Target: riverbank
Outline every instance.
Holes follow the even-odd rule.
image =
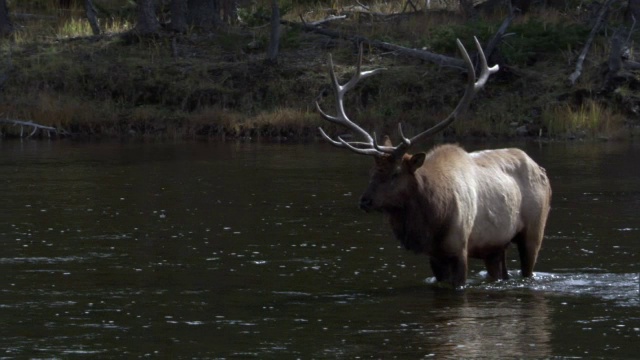
[[[164,32],[153,38],[124,37],[115,32],[97,37],[42,36],[30,41],[3,40],[1,51],[4,58],[0,113],[7,118],[29,121],[59,129],[69,136],[81,138],[101,137],[222,138],[309,139],[316,137],[318,125],[335,132],[334,126],[321,120],[315,109],[314,101],[322,92],[324,108],[332,109],[333,96],[328,78],[327,55],[332,52],[338,74],[343,80],[350,76],[356,61],[354,44],[284,26],[277,65],[265,61],[267,28],[234,27],[210,33],[193,30],[184,35]],[[515,19],[510,29],[515,35],[505,39],[490,61],[500,63],[502,67],[475,100],[469,112],[445,132],[457,138],[478,137],[539,137],[559,139],[624,139],[637,134],[638,74],[634,73],[611,89],[605,87],[602,72],[608,56],[608,40],[605,34],[596,38],[582,76],[576,85],[570,85],[567,80],[589,31],[580,21],[567,22],[557,11],[552,19],[547,13],[533,13]],[[419,60],[367,48],[363,65],[368,68],[385,67],[386,71],[362,82],[345,100],[347,111],[355,121],[378,134],[395,134],[400,121],[408,134],[428,127],[445,117],[459,101],[466,77],[459,70],[440,67]],[[502,21],[501,15],[469,23],[450,13],[426,14],[421,12],[383,21],[354,17],[327,25],[334,29],[457,57],[455,38],[460,37],[470,50],[474,34],[486,43]],[[21,127],[4,124],[1,129],[4,136],[17,136]],[[44,130],[35,135],[48,136]]]

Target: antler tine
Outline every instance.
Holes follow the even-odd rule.
[[[337,137],[338,141],[334,140],[329,136],[326,133],[320,126],[318,129],[323,137],[328,141],[334,145],[340,147],[345,147],[357,153],[365,155],[371,155],[378,156],[385,153],[385,149],[378,146],[375,140],[375,132],[373,138],[373,148],[370,148],[371,144],[362,142],[347,142],[339,136]],[[362,147],[358,147],[355,145],[364,146]]]
[[[451,124],[462,113],[466,110],[477,92],[483,88],[491,74],[496,73],[499,69],[499,65],[494,65],[493,67],[489,67],[481,45],[477,37],[473,37],[475,42],[481,62],[481,74],[477,81],[474,67],[469,55],[461,41],[457,39],[457,45],[466,63],[468,72],[467,85],[463,96],[452,113],[446,118],[434,126],[424,131],[409,139],[404,136],[401,125],[399,123],[399,132],[402,139],[402,143],[395,147],[392,152],[395,156],[402,156],[412,144],[422,139],[430,136],[441,131]]]
[[[344,126],[365,138],[365,142],[347,142],[339,137],[335,140],[328,136],[321,127],[319,129],[322,136],[332,144],[339,147],[346,147],[358,153],[369,155],[383,155],[374,144],[375,140],[369,133],[349,119],[344,109],[344,95],[350,90],[355,87],[360,80],[376,74],[385,69],[381,68],[365,71],[361,71],[363,52],[362,44],[360,44],[356,71],[349,81],[343,85],[340,84],[334,70],[334,66],[331,54],[329,56],[330,75],[336,97],[336,116],[329,115],[321,109],[318,101],[316,99],[316,107],[323,118],[336,124]]]

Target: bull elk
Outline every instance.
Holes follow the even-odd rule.
[[[446,128],[466,110],[477,92],[483,88],[490,75],[498,71],[498,66],[489,67],[479,41],[475,39],[482,70],[477,81],[474,67],[464,46],[457,39],[457,45],[466,63],[468,78],[464,94],[451,114],[434,126],[410,138],[404,136],[400,123],[398,129],[401,140],[395,147],[386,135],[382,145],[377,141],[375,132],[370,134],[347,117],[344,108],[344,95],[361,80],[378,73],[384,69],[361,71],[362,46],[360,50],[356,72],[348,82],[341,86],[338,81],[329,55],[330,74],[336,97],[336,116],[328,115],[316,101],[316,107],[324,119],[345,127],[364,140],[347,141],[340,137],[333,139],[320,127],[320,135],[334,145],[361,154],[373,156],[375,161],[369,184],[360,200],[360,208],[367,212],[378,211],[386,214],[394,234],[406,249],[429,255],[431,268],[438,282],[448,283],[455,287],[465,285],[469,258],[483,259],[489,276],[493,280],[508,279],[506,251],[511,242],[517,244],[521,265],[521,275],[531,277],[542,241],[551,199],[551,187],[545,171],[520,149],[512,148],[468,152],[458,145],[449,144],[437,146],[427,153],[407,154],[412,145]]]

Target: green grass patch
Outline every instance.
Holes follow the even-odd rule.
[[[544,111],[542,118],[543,123],[547,130],[550,137],[559,138],[601,138],[608,139],[614,137],[619,137],[624,123],[624,118],[618,113],[610,109],[597,101],[589,99],[579,106],[572,106],[568,104],[558,104],[550,106]]]

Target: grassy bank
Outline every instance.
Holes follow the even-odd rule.
[[[60,128],[77,137],[255,137],[296,139],[315,137],[320,120],[313,102],[324,91],[323,107],[333,109],[326,64],[327,53],[333,53],[337,72],[347,79],[355,63],[354,44],[284,27],[278,65],[264,62],[269,27],[260,26],[257,8],[246,9],[245,24],[210,33],[191,28],[186,34],[161,33],[158,37],[141,39],[120,36],[132,27],[132,10],[126,1],[93,1],[102,6],[104,36],[92,37],[81,8],[63,10],[47,6],[11,7],[17,32],[1,42],[3,84],[0,111],[3,117],[26,120]],[[597,138],[616,139],[633,137],[637,122],[632,109],[638,96],[632,80],[609,92],[603,91],[602,68],[606,63],[609,47],[606,32],[597,37],[580,81],[571,87],[567,80],[590,29],[584,13],[538,9],[515,19],[492,61],[502,63],[502,71],[494,76],[463,119],[454,124],[446,133],[458,137],[492,137],[539,136],[550,138]],[[409,134],[429,126],[448,114],[459,98],[466,78],[458,71],[367,48],[365,67],[387,67],[385,72],[364,82],[346,98],[348,113],[367,129],[394,134],[399,121]],[[501,23],[505,14],[483,15],[479,20],[465,21],[455,13],[445,9],[388,19],[373,18],[361,14],[327,25],[332,28],[406,46],[423,48],[456,57],[455,40],[458,36],[472,50],[471,39],[476,34],[485,44]],[[303,14],[307,21],[324,17],[328,11],[318,6],[311,13],[308,8],[290,8],[285,17],[295,21]],[[16,135],[17,127],[2,126],[5,136]],[[384,8],[381,2],[379,11],[399,10]],[[333,126],[322,124],[331,131]]]

